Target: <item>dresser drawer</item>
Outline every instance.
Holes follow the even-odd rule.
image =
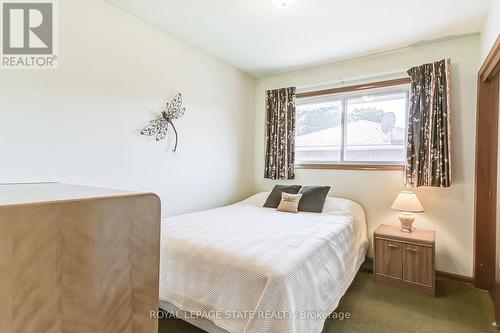
[[[403,277],[403,244],[399,242],[389,240],[379,239],[375,239],[375,255],[376,259],[375,266],[375,273],[382,276],[387,277],[394,279],[401,280]]]
[[[403,244],[403,280],[407,282],[431,287],[433,284],[433,250],[431,247],[409,244]]]

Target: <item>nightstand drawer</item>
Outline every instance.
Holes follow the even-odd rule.
[[[414,283],[431,287],[433,284],[433,250],[431,247],[409,244],[403,244],[403,280],[407,282]]]
[[[375,239],[375,253],[376,259],[375,266],[375,272],[376,274],[395,279],[401,280],[403,277],[403,248],[404,244],[395,241],[380,239]]]

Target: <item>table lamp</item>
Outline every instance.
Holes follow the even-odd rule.
[[[401,212],[399,218],[401,225],[401,232],[412,232],[412,225],[414,221],[414,213],[423,212],[424,208],[417,197],[414,192],[408,191],[401,191],[398,195],[391,207],[391,209]]]

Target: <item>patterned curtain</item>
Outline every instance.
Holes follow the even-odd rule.
[[[278,89],[266,91],[266,143],[265,166],[265,178],[274,179],[295,179],[294,168],[295,146],[295,116],[296,112],[295,101],[295,87]]]
[[[450,91],[450,59],[411,68],[408,72],[411,80],[408,133],[407,156],[405,175],[406,186],[415,187],[423,186],[442,187],[449,187],[451,182],[450,137],[450,115],[451,109],[450,104],[451,100]]]

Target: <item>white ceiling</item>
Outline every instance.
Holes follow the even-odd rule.
[[[369,54],[406,46],[419,42],[453,35],[479,32],[491,0],[297,0],[291,8],[277,9],[270,0],[108,0],[108,1],[233,66],[256,76],[264,76],[272,73]]]

